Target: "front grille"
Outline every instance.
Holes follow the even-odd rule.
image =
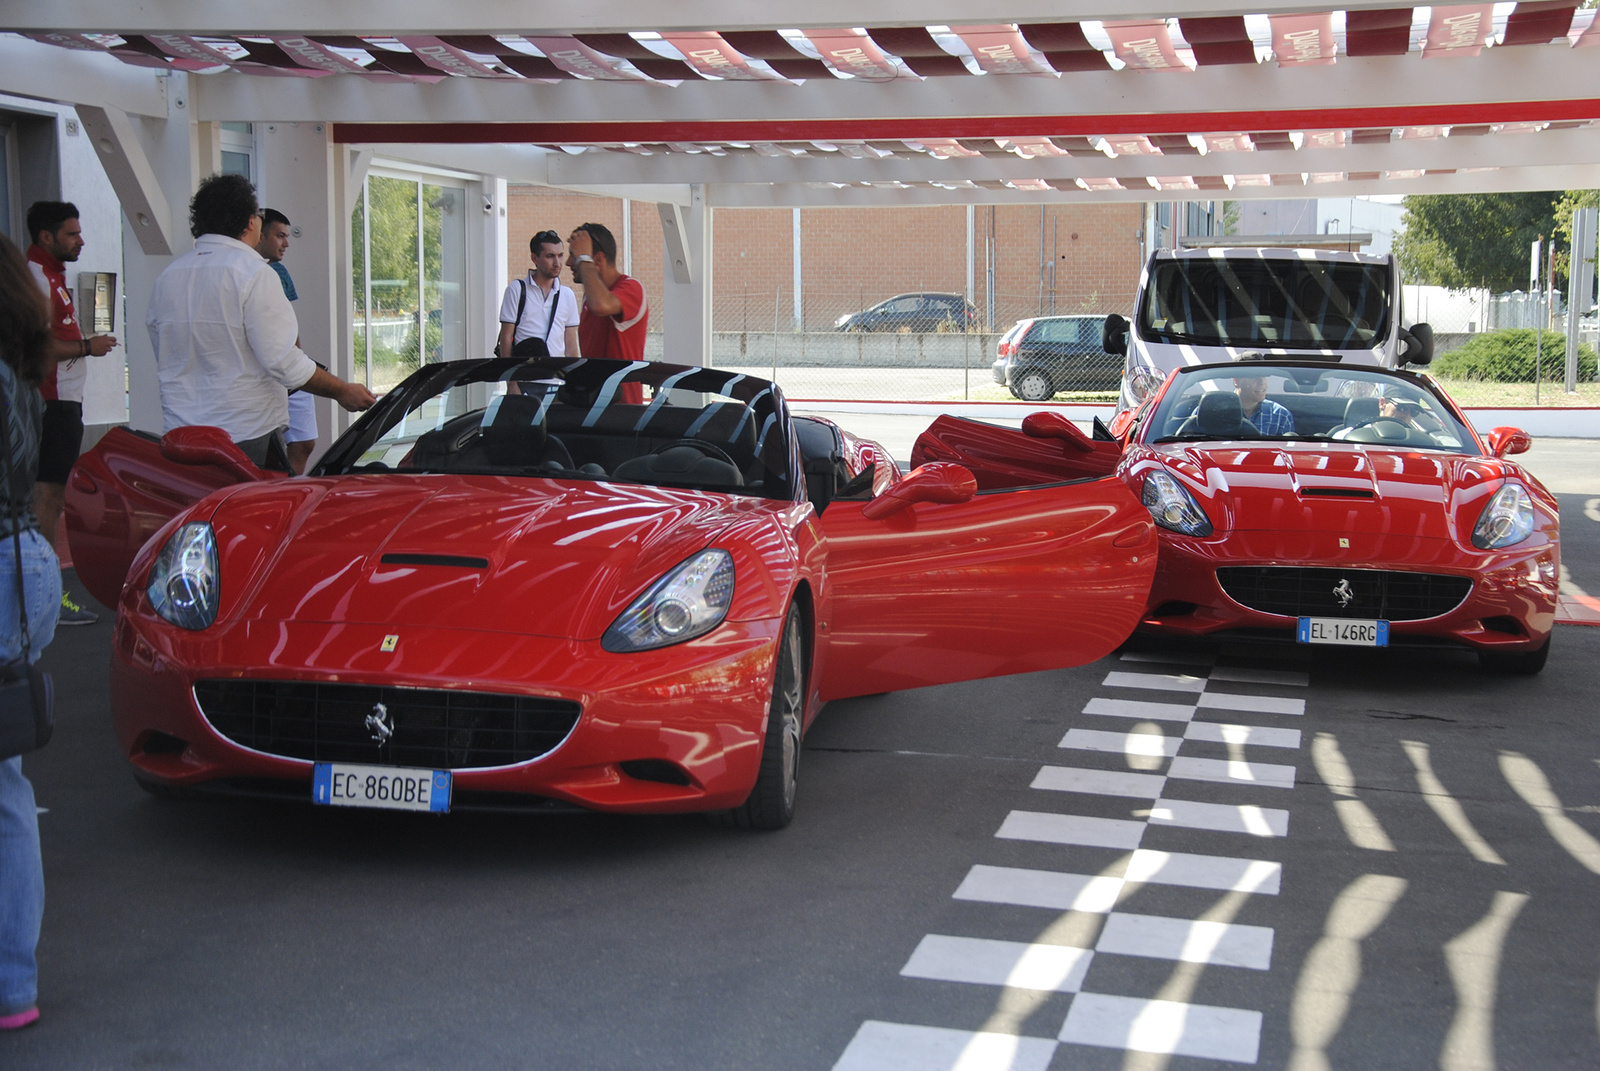
[[[581,713],[581,705],[573,701],[461,690],[407,688],[351,684],[258,680],[202,680],[193,689],[202,714],[221,736],[245,747],[268,754],[307,761],[371,763],[441,769],[465,769],[500,766],[528,761],[550,752],[570,733]],[[373,736],[382,736],[385,727],[393,734],[380,744]]]
[[[1458,607],[1472,590],[1470,578],[1446,575],[1362,569],[1238,566],[1217,568],[1218,582],[1232,600],[1260,612],[1297,617],[1316,616],[1406,621],[1438,617]],[[1341,595],[1348,596],[1348,605],[1341,605]]]

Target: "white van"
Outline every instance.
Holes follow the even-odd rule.
[[[1142,273],[1133,324],[1118,314],[1105,319],[1103,349],[1125,357],[1119,408],[1134,408],[1176,367],[1233,360],[1247,354],[1395,368],[1429,363],[1433,353],[1432,329],[1426,324],[1403,326],[1398,266],[1393,256],[1309,248],[1249,246],[1157,250]]]

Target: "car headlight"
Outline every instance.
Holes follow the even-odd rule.
[[[1172,476],[1163,470],[1155,469],[1148,472],[1143,483],[1142,501],[1158,525],[1183,534],[1200,537],[1209,536],[1213,531],[1213,527],[1206,515],[1187,489]]]
[[[1143,402],[1161,386],[1164,381],[1163,377],[1146,368],[1137,368],[1127,376],[1128,391],[1135,404],[1139,404]]]
[[[734,569],[731,555],[726,550],[710,549],[698,554],[672,569],[646,591],[614,621],[602,637],[602,649],[616,653],[644,651],[688,640],[708,632],[723,620],[731,603],[734,585]]]
[[[183,526],[168,539],[156,559],[147,586],[147,595],[155,611],[164,619],[185,629],[204,630],[215,622],[219,600],[219,573],[215,537],[209,523],[191,523]]]
[[[1515,544],[1530,536],[1535,523],[1531,498],[1520,484],[1508,483],[1495,493],[1481,513],[1471,537],[1472,544],[1479,549],[1497,549]]]

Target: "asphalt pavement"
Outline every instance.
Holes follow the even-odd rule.
[[[1546,672],[1533,679],[1484,677],[1466,652],[1367,652],[1139,642],[1093,666],[844,701],[827,707],[806,740],[797,821],[781,834],[721,830],[695,817],[400,815],[245,802],[151,799],[129,777],[106,720],[109,619],[61,632],[44,658],[56,676],[61,726],[50,747],[24,761],[39,794],[49,897],[41,947],[41,1024],[0,1040],[0,1069],[115,1068],[917,1069],[1287,1067],[1585,1069],[1600,1065],[1600,746],[1593,689],[1600,629],[1560,625]],[[1565,454],[1563,551],[1574,580],[1600,593],[1600,502],[1581,445]]]

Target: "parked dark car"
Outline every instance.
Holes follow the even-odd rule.
[[[1028,318],[1017,322],[1000,340],[992,372],[995,381],[1008,387],[1014,397],[1031,402],[1047,401],[1060,391],[1106,391],[1118,389],[1123,369],[1123,358],[1104,352],[1101,341],[1104,316],[1078,315]]]
[[[897,295],[865,310],[840,316],[833,329],[841,331],[882,332],[932,332],[940,329],[958,331],[975,329],[977,324],[976,308],[959,293],[921,292]]]

